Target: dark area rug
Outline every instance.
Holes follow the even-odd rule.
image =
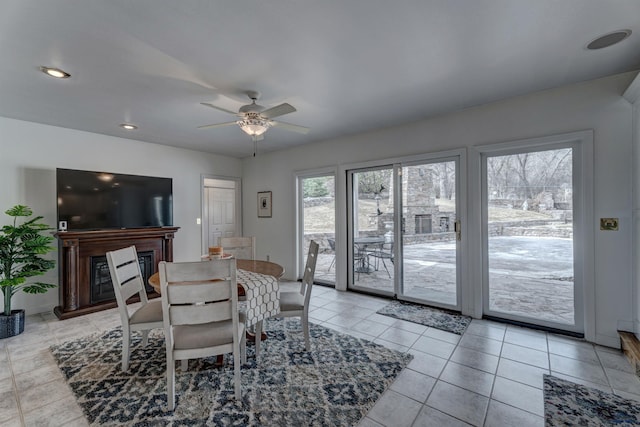
[[[416,323],[461,335],[462,335],[471,321],[471,317],[441,309],[395,300],[376,312],[376,313]]]
[[[544,397],[545,425],[549,427],[554,426],[588,426],[592,427],[609,426],[623,427],[640,425],[640,402],[623,398],[614,394],[605,392],[548,375],[544,375]]]
[[[266,322],[267,340],[262,343],[260,364],[255,365],[254,346],[247,346],[248,363],[242,367],[242,401],[233,400],[233,383],[232,358],[226,354],[223,367],[215,366],[215,357],[189,361],[189,370],[183,373],[178,365],[176,372],[176,391],[177,405],[174,412],[167,411],[166,401],[166,363],[163,334],[159,331],[152,332],[147,346],[142,348],[140,335],[134,334],[129,372],[121,371],[121,354],[122,332],[120,328],[50,347],[51,351],[91,425],[146,426],[210,425],[259,426],[354,426],[362,418],[411,359],[410,355],[391,350],[368,341],[339,333],[318,325],[310,324],[312,352],[305,352],[299,319],[271,319]]]

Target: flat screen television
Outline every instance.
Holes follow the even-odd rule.
[[[166,178],[57,168],[56,172],[57,188],[57,211],[58,221],[67,221],[67,230],[73,231],[173,226],[172,193],[172,178]]]

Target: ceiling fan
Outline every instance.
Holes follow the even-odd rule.
[[[294,107],[287,103],[283,103],[270,108],[266,108],[256,103],[260,95],[257,91],[246,91],[247,95],[252,101],[250,104],[241,106],[237,113],[209,103],[200,103],[203,105],[231,114],[235,115],[240,118],[235,121],[199,126],[198,129],[206,129],[233,125],[237,125],[255,141],[262,140],[266,131],[271,127],[278,127],[287,130],[305,134],[309,132],[309,128],[273,120],[273,118],[297,111]]]

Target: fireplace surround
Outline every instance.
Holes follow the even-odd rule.
[[[108,267],[106,261],[106,252],[134,245],[138,254],[145,283],[149,276],[157,271],[157,264],[161,261],[173,261],[173,238],[179,227],[153,228],[63,232],[54,233],[58,240],[59,256],[59,306],[54,307],[54,312],[59,319],[64,319],[116,307],[117,303],[112,288]],[[149,286],[147,292],[149,298],[159,297]],[[130,302],[138,301],[135,297]]]

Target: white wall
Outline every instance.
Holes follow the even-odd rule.
[[[0,117],[0,224],[4,224],[9,218],[3,212],[15,204],[25,204],[31,207],[36,214],[44,216],[44,221],[54,227],[56,223],[56,186],[55,171],[57,167],[74,169],[93,170],[173,178],[174,210],[174,225],[180,227],[174,239],[174,257],[176,261],[199,259],[201,252],[201,226],[196,224],[196,218],[201,217],[201,174],[240,177],[242,173],[242,162],[237,159],[152,144],[131,140],[9,119]],[[51,311],[58,303],[58,290],[53,290],[43,295],[16,294],[13,301],[13,308],[25,308],[28,314]],[[43,278],[50,283],[58,283],[58,272],[56,267]],[[57,260],[57,252],[50,256]]]
[[[640,158],[640,75],[638,75],[624,94],[626,99],[633,104],[633,163],[634,165],[632,178],[633,180],[633,242],[632,261],[633,265],[632,274],[632,286],[634,306],[633,307],[633,319],[634,325],[633,330],[638,338],[640,338],[640,247]]]
[[[640,236],[640,141],[640,99],[636,99],[633,105],[633,147],[634,151],[633,162],[633,185],[634,193],[633,216],[633,250],[632,254],[634,306],[633,315],[634,326],[633,330],[638,338],[640,338]],[[636,77],[636,83],[640,83],[640,77]]]
[[[295,204],[294,171],[425,153],[593,129],[594,133],[594,199],[595,265],[594,270],[596,313],[594,337],[597,343],[618,347],[617,329],[631,327],[633,319],[631,238],[632,190],[632,107],[621,95],[635,76],[634,72],[523,96],[372,133],[356,135],[245,159],[243,181],[244,234],[257,236],[257,257],[264,258],[269,254],[271,259],[284,265],[287,277],[294,277],[296,264],[295,237]],[[256,192],[273,190],[273,218],[264,219],[256,216]],[[597,225],[599,217],[619,217],[620,232],[601,232]],[[344,212],[339,212],[338,239],[346,240]],[[480,272],[471,271],[468,277],[480,277]],[[344,189],[338,188],[338,197],[344,197]],[[346,279],[343,274],[336,279],[343,284]],[[344,186],[344,177],[338,177],[337,183]],[[260,143],[269,144],[269,137]],[[337,261],[344,263],[340,256]]]

